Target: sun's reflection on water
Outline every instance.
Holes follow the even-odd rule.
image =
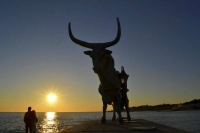
[[[37,126],[39,126],[38,129],[38,133],[53,133],[58,132],[58,127],[59,123],[56,117],[57,117],[55,112],[46,112],[45,117],[41,122],[42,123]]]

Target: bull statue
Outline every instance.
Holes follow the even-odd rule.
[[[69,23],[68,27],[69,35],[72,41],[77,44],[84,47],[91,49],[93,50],[91,51],[84,51],[84,54],[88,55],[92,58],[93,66],[93,71],[98,75],[100,82],[100,84],[98,90],[102,97],[103,107],[103,114],[100,123],[106,123],[106,114],[107,104],[111,104],[115,105],[114,107],[118,114],[118,122],[119,124],[123,124],[124,122],[122,118],[121,111],[121,94],[120,89],[121,91],[121,85],[120,80],[118,76],[118,74],[114,67],[114,60],[112,56],[111,55],[112,51],[105,49],[108,47],[115,45],[120,39],[121,33],[121,29],[119,19],[117,18],[118,31],[116,37],[113,41],[104,43],[91,43],[79,40],[73,36],[70,23]]]

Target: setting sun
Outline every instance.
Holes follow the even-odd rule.
[[[47,101],[51,103],[55,102],[57,98],[55,94],[51,93],[52,94],[48,94],[47,99]]]

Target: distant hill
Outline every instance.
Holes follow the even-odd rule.
[[[200,104],[200,99],[196,100],[198,99],[194,99],[194,100],[187,102],[183,103],[183,105],[194,104]]]
[[[130,111],[173,111],[188,110],[199,110],[200,108],[200,99],[196,100],[198,99],[194,99],[194,100],[188,102],[177,104],[163,104],[151,106],[152,105],[145,105],[134,107],[136,106],[130,107]],[[122,110],[125,111],[125,110],[126,109]]]

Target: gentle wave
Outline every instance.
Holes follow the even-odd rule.
[[[194,133],[199,133],[200,131],[200,126],[199,128],[200,122],[200,111],[185,111],[163,112],[157,112],[146,111],[142,112],[132,112],[130,113],[132,118],[135,118],[144,119],[156,122],[162,124],[166,125],[180,129]],[[38,120],[37,127],[38,133],[54,133],[63,129],[65,129],[82,123],[89,120],[100,120],[102,113],[98,112],[85,112],[81,113],[63,112],[64,113],[58,112],[59,113],[53,112],[48,112],[44,113],[41,112],[37,113]],[[0,133],[23,133],[25,130],[25,125],[23,121],[24,113],[0,113]],[[107,112],[107,119],[111,119],[112,117],[112,112]],[[125,118],[126,114],[127,113],[123,112],[122,114]]]

